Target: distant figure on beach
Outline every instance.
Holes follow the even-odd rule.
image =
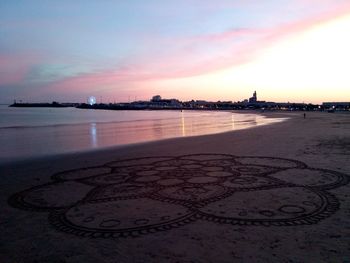
[[[305,120],[306,116],[306,113],[303,113],[303,117]]]

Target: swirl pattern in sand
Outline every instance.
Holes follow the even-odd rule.
[[[48,211],[50,223],[59,230],[85,237],[128,237],[168,230],[199,220],[206,220],[215,223],[235,225],[276,226],[293,226],[314,224],[331,215],[339,208],[339,200],[327,191],[349,183],[349,179],[347,175],[331,170],[308,167],[305,163],[294,160],[274,157],[236,156],[225,154],[195,154],[173,157],[149,157],[114,161],[98,167],[90,167],[57,173],[52,176],[52,182],[34,187],[12,195],[8,201],[14,207],[36,211]]]

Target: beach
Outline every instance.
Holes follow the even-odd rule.
[[[52,156],[70,153],[76,153],[102,149],[109,147],[122,146],[171,138],[204,135],[249,128],[255,126],[264,125],[274,122],[283,121],[283,118],[268,118],[252,113],[239,114],[228,111],[176,110],[98,110],[69,108],[50,109],[46,110],[41,108],[17,108],[0,106],[0,144],[2,148],[0,155],[0,163],[24,160],[28,158],[36,158]]]
[[[350,262],[350,198],[349,193],[350,161],[350,114],[344,113],[308,112],[305,119],[302,112],[267,112],[261,114],[274,118],[288,118],[288,120],[268,125],[217,134],[169,139],[72,154],[66,154],[6,164],[1,167],[1,188],[0,197],[1,213],[0,262]]]

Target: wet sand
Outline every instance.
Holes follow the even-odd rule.
[[[59,156],[1,166],[1,185],[0,202],[2,209],[0,220],[0,262],[7,262],[344,262],[350,262],[350,198],[349,194],[350,158],[350,114],[307,113],[307,118],[303,119],[302,113],[265,113],[272,117],[290,117],[288,121],[250,129],[211,135],[173,139],[84,153]]]
[[[0,125],[0,144],[3,148],[0,152],[0,164],[14,160],[18,161],[29,158],[38,158],[46,156],[88,151],[130,144],[147,142],[170,138],[194,136],[237,130],[266,124],[272,122],[282,121],[275,118],[268,118],[255,114],[236,114],[231,112],[217,111],[137,111],[116,111],[114,115],[110,115],[111,111],[96,111],[102,114],[99,122],[95,111],[84,110],[80,112],[72,111],[72,118],[67,117],[69,112],[65,111],[59,114],[59,110],[53,113],[51,121],[47,112],[28,113],[22,112],[22,115],[27,116],[29,120],[25,119],[16,122]],[[71,123],[77,120],[79,115],[87,123]],[[1,115],[10,119],[12,111]],[[31,119],[36,120],[32,126],[28,124]],[[20,116],[21,112],[16,112],[16,116]],[[129,114],[131,119],[126,120]],[[93,119],[89,114],[95,116]],[[55,117],[57,122],[54,124]]]

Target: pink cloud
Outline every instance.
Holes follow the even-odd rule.
[[[2,53],[4,54],[0,54],[0,85],[20,84],[24,81],[32,66],[39,62],[40,60],[39,56],[33,54],[27,53],[11,54],[6,54]]]
[[[50,90],[63,91],[66,93],[75,93],[107,89],[121,89],[129,83],[136,83],[148,81],[155,81],[160,79],[189,77],[208,73],[241,64],[250,61],[259,53],[277,41],[284,38],[304,31],[347,14],[350,12],[350,4],[342,6],[329,12],[304,20],[282,25],[278,27],[261,29],[248,29],[232,30],[218,34],[206,35],[180,39],[166,39],[163,44],[175,42],[178,50],[161,54],[154,53],[150,56],[145,56],[132,66],[127,67],[120,69],[113,69],[106,71],[80,75],[72,77],[53,83],[49,86]],[[243,41],[235,41],[243,38]]]

